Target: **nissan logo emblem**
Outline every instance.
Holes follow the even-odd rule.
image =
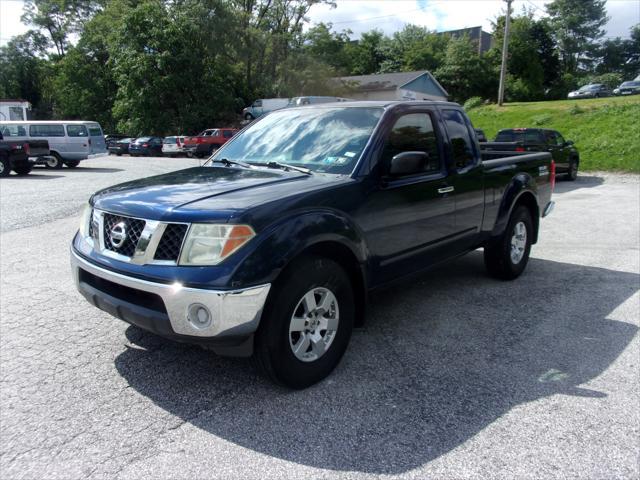
[[[125,242],[127,238],[126,229],[126,223],[122,221],[113,226],[111,230],[109,235],[111,243],[115,248],[120,248]]]

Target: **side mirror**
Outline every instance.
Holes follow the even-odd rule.
[[[572,140],[567,140],[566,142],[565,140],[565,144],[566,146],[570,146],[574,145],[574,142]]]
[[[427,161],[429,157],[426,152],[414,151],[410,151],[406,152],[403,152],[395,156],[391,159],[391,163],[389,173],[392,176],[401,176],[414,174],[423,172]]]

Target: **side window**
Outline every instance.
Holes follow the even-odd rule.
[[[23,108],[21,107],[9,107],[9,120],[25,120],[24,115]]]
[[[254,100],[253,107],[257,107],[258,108],[262,107],[262,100],[256,100],[255,102]]]
[[[67,135],[70,137],[87,137],[88,133],[87,128],[83,125],[67,125],[66,127],[67,131]]]
[[[49,125],[31,125],[29,129],[30,136],[35,137],[64,137],[65,133],[64,126],[60,125],[51,124]]]
[[[451,144],[451,150],[454,163],[457,169],[462,169],[475,163],[475,153],[472,139],[466,122],[461,112],[456,110],[450,110],[446,109],[442,111]]]
[[[225,130],[224,132],[223,130],[223,137],[226,138],[231,138],[233,136],[233,132],[229,130]]]
[[[557,145],[559,146],[563,146],[565,145],[565,141],[561,134],[560,134],[557,132],[555,132]]]
[[[24,126],[15,124],[9,124],[1,126],[1,131],[4,137],[21,137],[26,136],[26,129]]]
[[[529,145],[534,144],[545,144],[546,142],[544,136],[539,131],[535,131],[527,130],[525,134],[525,144]]]
[[[388,137],[383,151],[381,159],[384,171],[388,173],[392,158],[400,153],[410,151],[418,151],[428,153],[428,158],[424,166],[424,173],[430,172],[434,173],[440,171],[441,166],[438,145],[430,114],[425,113],[406,114],[399,118],[394,125]]]
[[[545,139],[545,143],[548,145],[556,145],[557,139],[556,141],[556,136],[555,132],[549,131],[545,131],[544,134]]]

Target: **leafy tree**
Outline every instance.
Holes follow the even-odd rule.
[[[574,74],[580,70],[589,67],[591,58],[597,46],[596,42],[604,35],[603,26],[608,22],[605,6],[606,0],[554,0],[545,6],[550,17],[551,27],[558,45],[564,72]]]
[[[436,70],[435,76],[455,101],[462,102],[473,96],[480,96],[484,98],[494,97],[497,90],[497,79],[495,72],[491,72],[491,65],[477,54],[477,49],[467,36],[459,38],[450,39],[446,52],[445,60],[442,66]]]
[[[381,49],[385,37],[382,31],[377,30],[373,30],[362,34],[360,40],[351,44],[348,44],[346,48],[348,53],[353,59],[353,68],[351,73],[354,75],[362,75],[371,74],[379,72],[382,64],[385,59]]]
[[[349,37],[352,31],[334,32],[331,29],[332,25],[321,23],[308,30],[304,36],[304,41],[301,53],[305,56],[309,56],[321,64],[329,66],[341,74],[347,74],[351,72],[352,68],[352,60],[349,56],[346,47],[351,41]]]
[[[380,67],[380,72],[390,72],[420,70],[434,70],[442,64],[448,43],[449,37],[431,32],[426,28],[414,25],[406,25],[401,31],[394,33],[391,38],[386,38],[383,42],[381,48],[384,59]]]
[[[59,56],[64,56],[70,44],[69,38],[71,34],[80,32],[84,23],[103,5],[103,0],[25,0],[22,21],[26,24],[46,33]]]

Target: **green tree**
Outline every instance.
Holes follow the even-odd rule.
[[[358,41],[347,45],[346,50],[353,60],[353,68],[351,73],[354,75],[363,75],[376,73],[380,71],[380,68],[385,58],[381,48],[385,37],[382,31],[377,30],[373,30],[368,32],[363,33]]]
[[[436,70],[435,76],[449,94],[450,98],[461,103],[473,96],[479,96],[483,98],[489,98],[494,97],[497,90],[497,76],[491,70],[490,64],[478,55],[476,46],[465,36],[460,38],[450,40],[447,48],[444,62],[442,66]]]
[[[575,75],[581,70],[588,69],[597,46],[597,42],[604,34],[603,26],[608,22],[605,6],[606,0],[554,0],[545,6],[549,15],[552,30],[558,45],[564,72]]]
[[[22,21],[27,24],[46,34],[60,56],[64,56],[70,44],[69,35],[80,32],[84,24],[103,4],[105,0],[25,0]]]

